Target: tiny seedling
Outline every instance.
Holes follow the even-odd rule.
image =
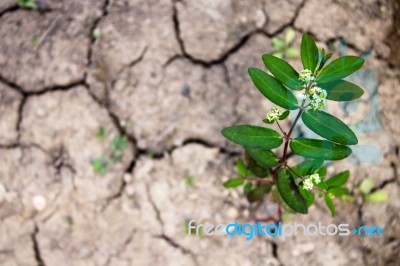
[[[17,0],[17,3],[20,7],[28,9],[37,9],[37,5],[35,1],[31,0]]]
[[[109,151],[108,152],[109,156],[102,155],[92,160],[92,166],[95,173],[103,175],[107,174],[110,166],[121,161],[123,157],[124,152],[129,148],[128,137],[124,135],[114,137],[109,147]],[[103,127],[99,127],[96,133],[96,137],[99,141],[103,141],[107,138],[108,134],[107,130]]]
[[[359,189],[361,192],[363,196],[363,200],[372,202],[381,203],[387,202],[389,198],[389,195],[384,191],[380,191],[380,190],[372,192],[372,191],[374,187],[374,182],[371,178],[367,178],[362,181],[359,187]]]
[[[122,158],[124,152],[128,147],[128,140],[126,136],[118,136],[114,138],[110,146],[111,154],[111,158],[114,163],[120,162]]]
[[[343,56],[329,62],[332,54],[326,54],[324,49],[318,49],[314,41],[308,34],[304,34],[301,43],[301,58],[304,69],[299,73],[289,64],[276,56],[266,54],[261,57],[270,74],[258,68],[249,68],[248,72],[256,88],[270,101],[284,110],[273,107],[262,121],[267,125],[276,124],[281,133],[270,128],[251,125],[240,125],[228,127],[222,130],[222,135],[230,141],[243,146],[245,153],[245,162],[240,160],[237,164],[237,171],[240,177],[229,180],[224,183],[224,187],[231,188],[244,185],[244,193],[250,202],[262,201],[266,194],[271,193],[277,202],[284,208],[293,212],[305,214],[316,199],[313,190],[317,190],[320,197],[324,197],[327,206],[334,217],[335,207],[332,199],[336,197],[340,198],[348,195],[349,191],[343,187],[350,175],[349,171],[343,171],[326,179],[327,168],[323,165],[325,161],[346,159],[351,153],[350,145],[357,145],[358,139],[354,132],[344,123],[334,116],[324,111],[327,101],[351,101],[362,96],[363,90],[357,85],[342,79],[358,70],[364,63],[364,59],[357,56]],[[307,127],[324,139],[312,139],[292,136],[293,131],[300,118]],[[280,121],[288,118],[290,112],[297,112],[290,128],[286,130],[280,125]],[[297,165],[289,165],[288,158],[293,155],[303,158]],[[294,93],[301,94],[300,102]],[[295,37],[288,36],[288,43]]]
[[[96,138],[100,141],[104,141],[107,137],[108,136],[107,129],[103,128],[105,127],[100,127],[97,129]]]
[[[111,164],[109,159],[107,157],[103,156],[100,156],[92,160],[92,166],[95,173],[103,175],[107,174],[110,164]]]
[[[196,184],[194,176],[190,175],[187,175],[185,178],[185,183],[187,187],[195,188]]]
[[[94,40],[98,39],[101,35],[101,33],[100,29],[97,28],[93,30],[91,34],[93,40]]]
[[[300,57],[300,52],[298,49],[291,47],[292,44],[296,35],[295,31],[291,29],[289,29],[286,33],[284,39],[280,39],[276,37],[272,38],[272,44],[274,48],[274,52],[273,54],[275,57],[287,59],[285,58],[296,58]]]

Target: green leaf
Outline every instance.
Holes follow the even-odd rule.
[[[377,202],[378,203],[383,203],[388,201],[389,197],[388,193],[387,193],[383,191],[379,191],[372,193],[368,195],[365,195],[364,198],[365,201]]]
[[[301,195],[302,195],[306,202],[308,208],[314,203],[315,197],[313,192],[302,188],[303,187],[299,186],[299,190]]]
[[[265,167],[261,165],[246,152],[245,155],[246,160],[248,164],[248,166],[253,175],[259,177],[267,177],[270,173],[269,167]]]
[[[305,160],[294,167],[295,172],[301,176],[305,176],[313,174],[313,173],[323,165],[324,161],[321,159],[317,159],[313,160]]]
[[[223,183],[223,186],[226,188],[232,188],[240,186],[244,183],[244,179],[242,178],[233,178],[235,179],[231,179]]]
[[[240,145],[250,148],[271,149],[279,147],[282,144],[283,140],[279,133],[271,129],[256,126],[248,125],[240,125],[224,128],[221,133],[224,137],[233,142]]]
[[[290,147],[293,152],[304,157],[327,160],[339,160],[343,159],[347,157],[351,154],[351,149],[346,146],[334,143],[329,141],[313,139],[300,138],[296,138],[290,142]]]
[[[296,35],[296,32],[294,30],[290,29],[286,31],[285,36],[285,43],[288,44],[292,43],[292,42],[294,39]]]
[[[367,178],[363,180],[359,187],[360,191],[364,194],[367,194],[373,189],[374,185],[374,181],[370,178]]]
[[[255,85],[264,96],[274,103],[282,107],[287,109],[294,110],[298,108],[298,104],[297,99],[292,92],[287,89],[276,79],[270,75],[256,68],[249,68],[248,72],[252,80]]]
[[[334,196],[339,197],[337,196],[347,195],[349,193],[348,189],[340,187],[333,187],[328,190],[328,194],[329,193]]]
[[[364,59],[362,57],[354,56],[343,56],[333,61],[322,69],[318,75],[316,79],[316,83],[326,83],[341,79],[346,77],[361,68],[364,63]]]
[[[271,39],[272,43],[272,44],[276,50],[280,50],[284,48],[285,44],[284,41],[281,40],[275,37]]]
[[[289,207],[283,199],[280,193],[275,185],[272,188],[272,189],[271,193],[276,202],[286,211],[290,213],[296,213],[293,209]]]
[[[325,202],[327,206],[331,212],[332,217],[334,217],[335,213],[335,207],[333,203],[332,199],[329,194],[328,192],[325,196]]]
[[[320,181],[317,185],[316,183],[316,187],[317,187],[323,190],[328,190],[328,186],[327,185],[324,181]]]
[[[300,51],[298,49],[292,48],[288,48],[286,51],[285,55],[289,58],[296,58],[300,57]]]
[[[347,169],[346,171],[345,171],[338,173],[327,180],[326,179],[326,184],[327,184],[329,188],[336,187],[340,187],[346,183],[349,177],[350,173]]]
[[[31,9],[37,9],[37,3],[36,5],[35,1],[31,0],[17,0],[18,5],[19,5],[24,8]]]
[[[280,58],[283,58],[283,52],[276,52],[272,54],[274,55],[273,56]]]
[[[358,143],[357,137],[351,129],[339,119],[323,111],[317,110],[309,110],[302,113],[302,119],[305,125],[314,132],[322,137],[323,137],[334,142],[346,145],[354,145]]]
[[[268,54],[264,54],[262,58],[265,65],[268,69],[275,77],[277,79],[282,83],[288,87],[295,90],[299,90],[303,89],[303,83],[299,79],[299,74],[292,66],[282,59]]]
[[[310,69],[313,74],[318,64],[319,58],[319,52],[317,47],[314,41],[309,35],[305,33],[302,38],[301,47],[301,57],[304,69]]]
[[[318,171],[318,173],[321,178],[321,179],[325,179],[327,172],[327,167],[321,167]]]
[[[276,155],[276,154],[269,150],[255,149],[246,148],[245,150],[249,156],[255,160],[258,164],[266,168],[270,168],[275,166],[279,163],[279,159]]]
[[[243,177],[247,177],[247,168],[241,159],[239,159],[236,164],[236,168],[238,173]]]
[[[250,191],[253,185],[251,182],[247,182],[244,187],[243,190],[245,195],[247,195]]]
[[[281,169],[278,173],[277,180],[277,187],[283,199],[288,205],[290,207],[297,212],[305,214],[307,213],[307,204],[300,192],[294,181],[290,175],[288,175],[285,169]]]
[[[279,120],[283,120],[287,118],[289,116],[290,112],[291,111],[286,110],[288,111],[283,112],[281,116],[280,115]]]
[[[248,201],[252,203],[255,202],[262,200],[265,195],[266,194],[271,191],[271,186],[269,185],[263,184],[248,192],[247,197]]]
[[[322,84],[319,86],[327,91],[327,99],[335,101],[351,101],[360,98],[364,93],[364,91],[357,85],[353,83],[343,80],[339,80],[331,82]]]

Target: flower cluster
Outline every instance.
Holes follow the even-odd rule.
[[[303,181],[303,183],[302,187],[307,190],[312,190],[314,184],[319,184],[321,181],[321,179],[318,173],[317,173],[310,175],[308,178]]]
[[[282,114],[282,112],[275,107],[274,106],[271,111],[267,113],[266,118],[267,121],[271,123],[272,123],[278,120],[279,118]]]
[[[302,81],[307,83],[312,81],[316,78],[312,75],[312,72],[310,70],[306,69],[304,69],[304,71],[303,69],[299,75],[299,79]]]
[[[323,89],[317,86],[318,85],[314,82],[310,88],[305,92],[305,96],[308,96],[310,100],[310,105],[313,109],[314,110],[319,110],[323,109],[326,105],[326,100],[327,94],[326,90]]]

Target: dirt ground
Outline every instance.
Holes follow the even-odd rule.
[[[287,0],[283,1],[263,0],[71,0],[67,1],[41,0],[38,11],[19,8],[14,0],[0,0],[0,265],[58,265],[185,265],[400,265],[400,185],[399,181],[400,107],[400,8],[397,0]],[[289,215],[287,222],[363,225],[379,225],[385,228],[383,237],[307,237],[275,238],[259,237],[247,242],[243,237],[189,236],[185,233],[185,221],[193,219],[199,222],[222,223],[251,221],[248,203],[240,190],[225,190],[221,183],[237,174],[233,164],[241,155],[240,148],[225,141],[219,132],[223,127],[236,124],[261,124],[261,119],[272,106],[253,86],[247,75],[247,67],[262,67],[261,54],[275,52],[270,39],[283,36],[290,28],[297,33],[293,46],[299,48],[302,32],[309,32],[321,46],[339,53],[344,39],[347,43],[347,54],[369,54],[363,69],[365,76],[352,77],[362,83],[366,93],[356,107],[360,111],[346,112],[337,104],[329,105],[330,110],[355,127],[361,146],[350,159],[330,164],[329,172],[351,169],[351,177],[347,186],[356,199],[350,202],[335,201],[338,213],[333,219],[320,198],[307,215]],[[93,171],[92,162],[98,156],[109,153],[109,144],[118,135],[128,136],[128,147],[120,161],[111,165],[104,176]],[[363,202],[358,186],[366,176],[374,180],[374,190],[389,193],[389,200],[383,203]],[[273,203],[268,197],[258,211],[262,216]],[[101,126],[109,133],[101,142],[95,135]],[[300,59],[290,59],[290,63],[301,71]]]

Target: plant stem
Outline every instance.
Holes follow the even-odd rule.
[[[280,125],[278,121],[276,121],[277,124],[280,130],[284,136],[286,136],[286,132],[284,132]]]

